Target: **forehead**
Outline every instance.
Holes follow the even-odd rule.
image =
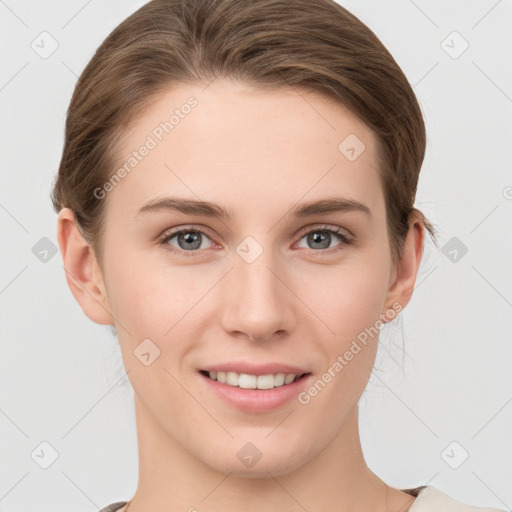
[[[118,162],[113,172],[122,175],[107,194],[108,208],[132,219],[144,202],[158,196],[171,195],[214,202],[242,215],[256,212],[276,215],[303,199],[309,201],[334,194],[373,205],[372,210],[383,207],[382,191],[378,177],[375,136],[357,117],[341,104],[316,92],[287,88],[264,90],[249,85],[218,79],[207,85],[180,84],[162,92],[150,101],[145,111],[131,121],[118,146]]]

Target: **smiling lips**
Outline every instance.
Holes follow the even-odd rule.
[[[245,389],[256,389],[265,390],[289,384],[299,379],[304,374],[281,373],[262,375],[254,375],[243,373],[239,373],[231,371],[227,372],[213,372],[207,372],[210,378],[217,381],[228,385]]]
[[[201,370],[201,373],[211,379],[223,384],[244,389],[251,389],[268,390],[277,387],[281,387],[295,382],[307,373],[305,370],[298,367],[277,363],[272,363],[261,365],[238,363],[219,365]]]

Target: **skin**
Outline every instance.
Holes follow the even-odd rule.
[[[198,368],[225,361],[284,362],[306,368],[318,379],[364,329],[375,324],[394,302],[404,308],[411,298],[421,257],[425,226],[412,216],[401,262],[393,266],[386,226],[384,195],[377,175],[376,140],[372,132],[345,107],[315,92],[282,89],[265,91],[219,78],[208,86],[184,84],[163,91],[130,126],[120,145],[120,166],[172,112],[193,95],[199,103],[106,197],[106,218],[102,266],[77,229],[72,212],[65,207],[58,216],[58,239],[70,289],[86,315],[96,323],[116,326],[125,367],[134,390],[140,464],[138,485],[129,512],[176,510],[223,511],[350,511],[355,510],[406,511],[415,498],[385,483],[367,467],[362,453],[358,424],[358,401],[367,384],[376,357],[377,335],[305,406],[294,399],[271,412],[245,412],[214,396],[197,372]],[[234,212],[230,221],[169,211],[136,214],[144,202],[169,195],[210,201]],[[285,216],[296,203],[330,197],[334,194],[360,201],[371,209],[372,219],[359,212],[336,212],[304,218]],[[191,257],[167,251],[165,246],[184,251],[189,247],[175,237],[162,244],[158,238],[178,227],[206,230],[201,247]],[[309,241],[299,230],[326,226],[354,236],[350,246],[331,234],[330,251]],[[357,159],[351,162],[337,149],[341,141],[352,132],[367,146]],[[146,367],[132,352],[147,337],[160,348],[160,356]],[[261,245],[263,252],[249,264],[235,250],[248,235]],[[263,454],[251,469],[241,463],[236,453],[249,441]]]

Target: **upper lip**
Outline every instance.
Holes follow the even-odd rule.
[[[208,366],[199,369],[208,372],[233,372],[259,376],[280,373],[301,375],[309,372],[306,370],[297,366],[276,362],[271,362],[259,364],[240,362],[227,362]]]

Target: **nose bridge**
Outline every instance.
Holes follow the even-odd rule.
[[[232,332],[236,331],[243,332],[253,340],[262,340],[281,330],[289,329],[288,323],[291,313],[290,293],[282,281],[287,281],[282,275],[282,267],[275,254],[271,249],[265,249],[259,244],[260,250],[254,240],[245,240],[237,248],[237,253],[234,257],[234,268],[230,273],[224,303],[225,309],[224,313],[225,329]]]

